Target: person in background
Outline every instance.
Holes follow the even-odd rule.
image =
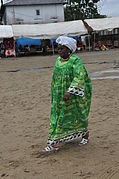
[[[99,50],[104,51],[109,49],[100,41],[98,41],[98,44]]]
[[[44,152],[48,153],[53,151],[57,151],[61,146],[61,144],[79,139],[79,144],[87,144],[88,142],[88,138],[89,134],[88,129],[88,118],[90,109],[92,92],[92,87],[91,80],[81,60],[78,56],[74,55],[74,51],[75,52],[77,47],[76,42],[76,40],[72,38],[64,36],[59,36],[56,41],[58,44],[58,52],[59,56],[56,60],[56,63],[54,67],[52,79],[51,84],[51,112],[50,119],[49,134],[47,144],[44,150]]]

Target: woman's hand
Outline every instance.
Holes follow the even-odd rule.
[[[70,94],[69,92],[66,92],[63,98],[64,99],[62,100],[67,102],[69,100]]]

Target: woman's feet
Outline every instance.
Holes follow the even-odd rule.
[[[85,145],[90,141],[88,139],[82,138],[81,143],[80,141],[79,145]]]
[[[44,152],[49,152],[58,151],[60,149],[58,147],[48,146],[46,146],[44,150],[46,151]]]
[[[58,143],[59,144],[51,145],[47,145],[42,152],[44,154],[48,154],[53,153],[59,151],[59,149],[60,149],[62,145]],[[85,145],[88,144],[89,140],[89,131],[87,131],[82,135],[82,139],[79,144],[81,147],[81,145]]]
[[[88,131],[85,133],[84,134],[82,137],[82,139],[79,144],[80,145],[84,145],[88,144],[89,140],[89,131]]]
[[[57,144],[52,146],[50,145],[45,147],[43,151],[42,151],[45,155],[45,153],[48,154],[55,152],[57,152],[60,148],[60,146],[61,145]]]

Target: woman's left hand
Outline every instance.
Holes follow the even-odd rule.
[[[66,92],[63,98],[63,101],[68,101],[70,96],[70,93],[68,92]]]

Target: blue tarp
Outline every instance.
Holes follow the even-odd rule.
[[[22,48],[24,48],[24,46],[29,46],[33,45],[37,46],[41,46],[42,42],[41,39],[37,39],[27,38],[20,38],[16,39],[16,45],[18,49],[21,44]]]

